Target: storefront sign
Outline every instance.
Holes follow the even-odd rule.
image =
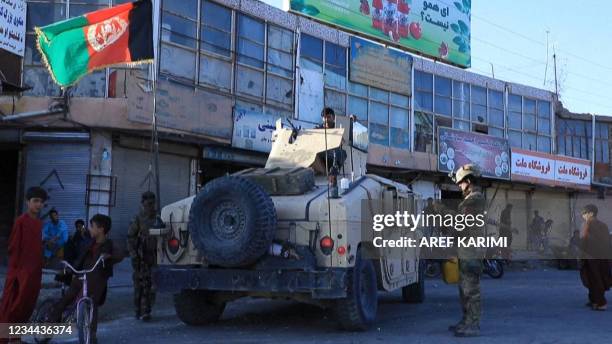
[[[329,23],[397,44],[427,56],[463,67],[470,67],[471,63],[470,39],[471,33],[471,0],[454,0],[444,1],[440,0],[422,1],[400,0],[290,0],[290,6],[292,11]]]
[[[567,157],[512,148],[511,179],[514,181],[520,181],[551,186],[559,186],[585,188],[590,188],[591,178],[591,166],[589,161]]]
[[[507,140],[487,135],[468,132],[441,127],[438,130],[438,170],[442,172],[447,172],[456,171],[460,166],[471,163],[477,165],[480,169],[483,177],[502,179],[510,179],[509,161],[509,146]]]
[[[555,159],[553,155],[513,148],[512,151],[511,174],[511,179],[515,181],[523,181],[531,183],[555,186]]]
[[[564,186],[570,186],[590,189],[591,179],[591,161],[561,156],[557,156],[555,171],[555,178],[558,184]]]
[[[27,6],[25,0],[0,0],[0,48],[23,57],[25,50],[26,26],[26,10]]]
[[[351,37],[350,64],[350,71],[349,76],[351,81],[356,82],[399,93],[410,95],[412,58],[410,55],[378,45],[356,37]]]
[[[276,121],[280,118],[282,118],[282,126],[285,128],[291,128],[289,121],[298,129],[313,128],[315,125],[311,123],[290,119],[283,118],[279,116],[264,114],[238,109],[234,111],[234,120],[232,146],[238,148],[268,153],[272,150],[272,134],[276,127]]]

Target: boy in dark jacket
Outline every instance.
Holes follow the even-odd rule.
[[[108,280],[113,274],[113,265],[123,259],[114,247],[112,241],[107,236],[111,227],[111,220],[107,215],[97,214],[91,217],[89,231],[92,240],[85,251],[75,260],[74,267],[78,270],[87,270],[93,267],[100,256],[104,256],[104,264],[99,264],[95,270],[87,274],[88,290],[88,296],[94,301],[94,309],[91,328],[92,343],[96,342],[97,315],[98,307],[103,305],[106,297]],[[81,280],[73,277],[70,287],[60,301],[54,305],[48,320],[50,322],[57,323],[61,322],[62,314],[66,308],[74,304],[82,294],[82,289],[83,285]]]

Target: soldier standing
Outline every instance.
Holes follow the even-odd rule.
[[[133,220],[128,230],[128,247],[131,258],[133,270],[135,317],[140,320],[147,321],[151,320],[151,308],[155,300],[155,291],[152,284],[151,270],[156,262],[156,242],[155,238],[149,235],[149,230],[152,226],[156,218],[155,193],[148,191],[142,194],[141,205],[141,209],[139,213]]]
[[[482,263],[485,253],[483,248],[465,247],[457,247],[457,254],[459,265],[459,287],[460,301],[464,317],[455,325],[449,327],[456,337],[474,337],[480,335],[481,300],[480,285],[480,279],[482,272]],[[476,165],[466,164],[458,169],[453,175],[453,180],[461,189],[464,198],[459,205],[457,214],[472,215],[484,214],[486,204],[484,197],[477,183],[480,173]],[[475,225],[456,232],[456,236],[471,237],[484,237],[486,228]],[[443,206],[438,206],[440,213],[453,213]]]

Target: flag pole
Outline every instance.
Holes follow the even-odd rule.
[[[158,72],[159,68],[158,64],[159,60],[158,58],[159,54],[160,28],[161,27],[159,18],[160,4],[159,0],[153,0],[153,10],[152,17],[154,33],[153,36],[153,42],[154,50],[152,68],[153,111],[152,120],[153,147],[155,175],[156,201],[156,220],[153,228],[161,228],[165,226],[161,217],[161,203],[160,184],[159,161],[159,146],[157,120],[157,104],[156,100],[157,94]]]

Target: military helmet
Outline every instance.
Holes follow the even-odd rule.
[[[467,164],[462,166],[457,170],[457,171],[451,174],[451,179],[457,184],[461,182],[464,179],[469,176],[472,176],[477,178],[480,177],[480,172],[478,167],[474,164]]]
[[[143,202],[149,200],[155,200],[156,197],[154,193],[150,191],[145,191],[147,192],[142,193],[141,198],[141,202]]]

